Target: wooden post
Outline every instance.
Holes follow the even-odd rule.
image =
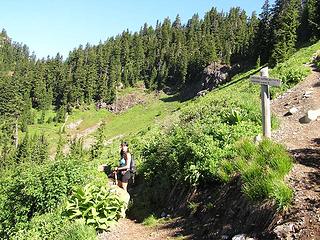
[[[262,116],[262,120],[263,132],[263,136],[267,138],[271,138],[271,119],[270,100],[270,96],[269,85],[263,85],[265,84],[261,85],[261,92]],[[261,69],[260,74],[261,77],[265,77],[268,78],[269,76],[268,71],[268,67],[264,67],[266,68]]]

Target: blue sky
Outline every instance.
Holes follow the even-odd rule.
[[[260,13],[264,0],[159,0],[155,1],[151,0],[38,0],[0,0],[0,29],[5,28],[9,36],[15,41],[24,43],[28,45],[30,52],[34,51],[37,57],[55,56],[59,51],[65,58],[71,50],[81,44],[85,45],[88,41],[91,44],[97,44],[100,40],[104,41],[108,38],[117,34],[128,28],[131,31],[137,31],[146,22],[153,27],[158,19],[162,21],[166,17],[173,19],[179,14],[183,24],[197,12],[202,18],[204,13],[208,11],[213,7],[217,7],[220,10],[228,11],[232,6],[239,6],[247,11],[250,16],[253,10]]]

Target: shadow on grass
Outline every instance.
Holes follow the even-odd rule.
[[[176,94],[174,95],[162,98],[160,98],[160,100],[167,103],[170,102],[183,102],[183,100],[181,96],[179,95],[181,94]]]

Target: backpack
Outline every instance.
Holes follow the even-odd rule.
[[[133,154],[131,154],[131,156],[130,169],[131,173],[135,174],[136,172],[136,165]]]

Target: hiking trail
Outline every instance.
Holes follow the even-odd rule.
[[[294,239],[305,240],[320,239],[320,117],[315,121],[305,124],[299,122],[308,110],[315,110],[320,108],[320,72],[311,65],[312,72],[305,80],[276,99],[272,101],[272,111],[281,122],[279,129],[273,133],[273,139],[278,142],[284,144],[288,149],[294,159],[294,166],[286,179],[288,183],[294,190],[294,198],[291,207],[286,212],[282,213],[273,227],[272,231],[277,235],[279,239]],[[289,109],[294,107],[299,110],[293,114],[288,114]]]

